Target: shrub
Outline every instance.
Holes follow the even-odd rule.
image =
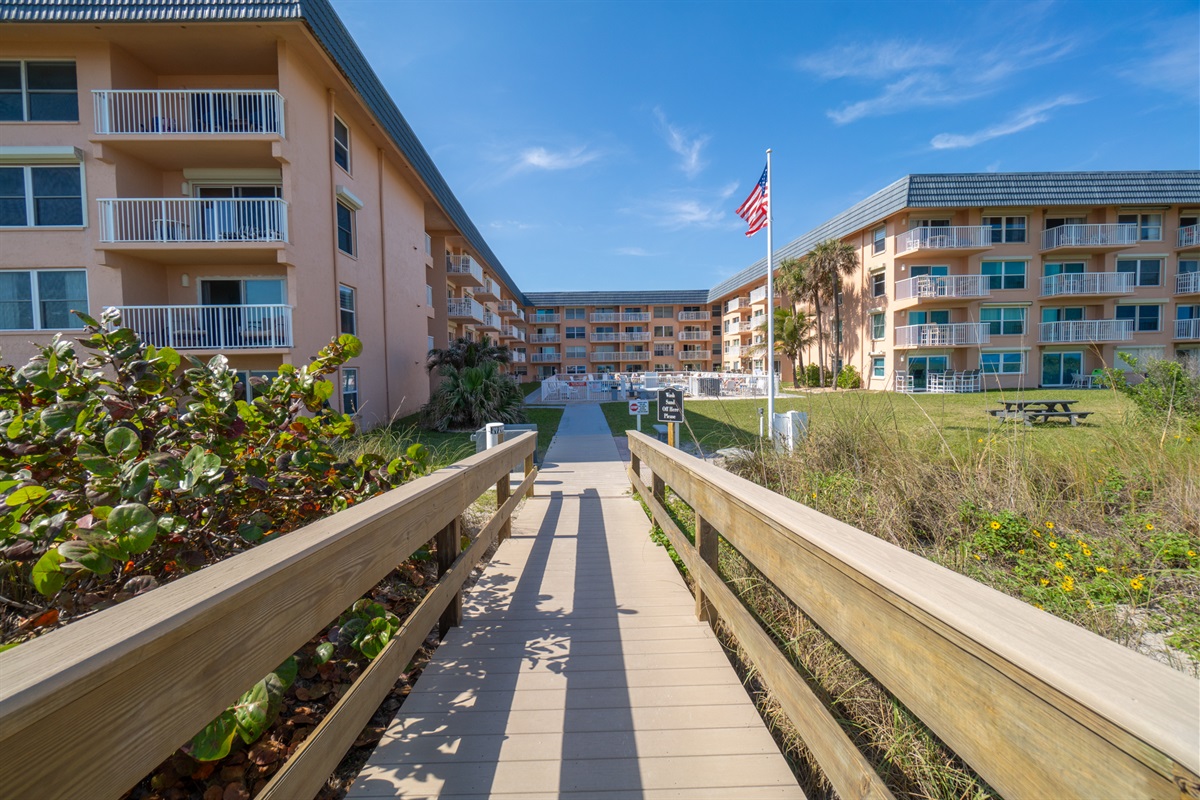
[[[1144,368],[1144,379],[1135,385],[1128,384],[1124,372],[1116,369],[1104,370],[1104,383],[1132,399],[1142,411],[1155,416],[1163,416],[1170,413],[1188,420],[1196,427],[1200,427],[1200,370],[1185,368],[1184,364],[1174,360],[1149,359],[1143,360],[1126,355],[1125,359],[1135,371]]]
[[[862,385],[861,377],[856,368],[852,365],[845,365],[838,375],[837,382],[838,387],[844,389],[859,389]]]
[[[810,363],[805,367],[804,374],[804,382],[807,387],[816,387],[820,385],[820,370],[818,365]]]
[[[477,428],[489,422],[516,423],[525,421],[523,408],[524,394],[519,384],[511,377],[500,373],[496,362],[487,361],[472,367],[458,368],[443,366],[441,370],[442,379],[422,410],[423,422],[433,430],[444,431],[450,428]]]

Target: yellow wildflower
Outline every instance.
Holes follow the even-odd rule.
[[[1034,603],[1035,607],[1039,609],[1043,609],[1043,605],[1039,603]]]
[[[1045,578],[1040,578],[1040,582],[1042,586],[1047,586],[1049,583],[1049,579]]]
[[[1058,543],[1054,541],[1050,541],[1049,540],[1048,545],[1051,549],[1057,549],[1058,547]]]
[[[1070,576],[1066,576],[1061,585],[1061,588],[1066,592],[1071,592],[1075,587],[1073,578]]]
[[[1034,529],[1033,534],[1036,538],[1041,538],[1041,534],[1039,531],[1035,530]]]
[[[981,561],[981,559],[980,555],[976,554],[974,554],[974,558]]]
[[[1055,526],[1053,522],[1049,521],[1045,522],[1045,527],[1049,530],[1053,530]]]
[[[1087,607],[1090,609],[1094,609],[1095,607],[1092,601],[1088,600],[1087,603]]]
[[[1145,523],[1145,530],[1149,531],[1153,531],[1155,529],[1153,524],[1149,523]]]
[[[1187,551],[1187,553],[1188,557],[1195,557],[1196,555],[1195,551],[1191,550]]]
[[[1054,561],[1054,569],[1066,569],[1067,565],[1060,561]]]
[[[980,438],[977,441],[977,443],[982,443],[984,439]],[[1176,438],[1178,438],[1177,436]]]
[[[1139,575],[1129,581],[1130,585],[1134,590],[1139,590],[1143,588],[1144,584],[1144,575]]]
[[[1083,555],[1088,556],[1092,555],[1090,548],[1086,547],[1085,545],[1082,549],[1082,551]]]
[[[1023,549],[1019,549],[1018,552],[1019,555],[1023,555],[1025,554],[1025,550]],[[1188,554],[1191,555],[1191,553]]]
[[[1108,573],[1108,569],[1102,566],[1097,566],[1095,569],[1098,574],[1103,574]]]
[[[997,530],[1000,529],[1001,525],[998,521],[993,520],[992,522],[991,520],[990,526],[993,530]]]

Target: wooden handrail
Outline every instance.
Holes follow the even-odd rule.
[[[655,497],[667,486],[695,511],[699,522],[715,530],[1004,797],[1122,797],[1161,798],[1200,797],[1200,685],[1190,677],[988,587],[634,431],[629,431],[631,481],[651,507],[656,520],[698,579],[698,586],[750,654],[773,692],[787,696],[792,690],[776,659],[761,647],[762,629],[746,614],[735,613],[739,601],[679,532]],[[830,734],[827,721],[801,713],[808,700],[797,696],[784,705],[805,742],[825,744],[827,756],[813,750],[834,787],[845,797],[874,796],[877,789]],[[651,491],[641,480],[642,463],[651,471]]]
[[[473,545],[455,560],[391,642],[312,735],[326,744],[305,746],[300,752],[318,752],[301,768],[290,763],[273,782],[272,797],[313,796],[346,750],[328,752],[354,739],[416,649],[460,590],[464,579],[525,494],[531,491],[537,471],[531,467],[537,434],[530,432],[148,593],[0,654],[0,783],[7,798],[119,797],[263,676],[296,651],[412,553],[453,522],[492,485],[508,487],[511,471],[527,466],[525,480],[509,501],[500,505]]]

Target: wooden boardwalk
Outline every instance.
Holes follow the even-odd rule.
[[[695,619],[695,601],[663,549],[650,542],[647,516],[629,494],[625,471],[598,405],[569,407],[537,481],[537,497],[529,500],[472,593],[464,599],[464,626],[450,631],[348,795],[352,798],[553,798],[803,798],[803,794],[707,624]]]

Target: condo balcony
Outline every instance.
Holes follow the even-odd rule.
[[[534,325],[551,324],[557,324],[561,322],[561,314],[556,313],[548,314],[539,314],[535,313],[528,318],[529,323]]]
[[[681,341],[710,341],[712,337],[711,331],[706,330],[702,331],[691,331],[683,330],[678,332],[677,337]]]
[[[531,363],[559,363],[562,359],[562,354],[558,352],[550,352],[548,353],[533,353],[529,354],[529,359]]]
[[[527,354],[523,352],[517,351],[512,351],[510,354],[510,358],[512,363],[526,363],[527,359]]]
[[[452,255],[448,254],[446,264],[447,279],[451,282],[461,286],[476,287],[482,287],[484,280],[482,266],[469,255]]]
[[[674,358],[676,354],[675,348],[672,346],[655,346],[653,350],[653,354],[655,358]]]
[[[463,298],[449,298],[448,303],[448,316],[450,320],[461,321],[472,323],[483,323],[485,310],[479,302],[469,297]]]
[[[589,318],[592,323],[621,323],[648,322],[653,318],[650,312],[625,312],[621,313],[604,312],[600,313],[592,313]]]
[[[1095,343],[1131,341],[1133,337],[1133,320],[1087,320],[1044,322],[1039,324],[1039,340],[1043,343]]]
[[[101,249],[152,257],[161,263],[201,263],[212,258],[214,249],[222,252],[222,261],[233,259],[247,263],[269,263],[277,260],[277,251],[288,242],[288,204],[280,198],[107,198],[98,200]]]
[[[537,344],[556,343],[561,340],[561,335],[557,333],[541,333],[543,334],[535,333],[529,335],[528,340],[530,344]]]
[[[1071,252],[1101,252],[1125,249],[1136,245],[1138,240],[1138,226],[1134,224],[1068,224],[1045,230],[1042,235],[1042,251]]]
[[[480,301],[498,301],[500,297],[500,287],[491,277],[484,277],[480,286],[472,292],[473,296]]]
[[[157,347],[169,347],[179,350],[277,350],[293,348],[292,307],[285,305],[165,305],[161,306],[119,306],[122,325],[136,331],[144,341]]]
[[[651,339],[651,332],[618,332],[610,333],[592,332],[589,336],[589,341],[598,343],[605,342],[649,342]]]
[[[712,359],[712,353],[708,350],[688,350],[686,349],[679,352],[678,356],[681,361],[706,361]]]
[[[1131,273],[1103,272],[1067,273],[1043,277],[1041,283],[1041,297],[1063,296],[1107,296],[1132,294],[1135,290],[1134,281],[1135,276]]]
[[[954,323],[950,324],[924,324],[896,327],[895,332],[895,346],[899,348],[976,346],[990,343],[990,326],[985,323]]]
[[[991,275],[952,275],[944,276],[922,275],[896,281],[896,301],[913,301],[917,303],[931,303],[939,301],[984,298],[991,297]]]
[[[708,311],[680,311],[677,316],[679,322],[706,322],[711,320],[711,313]]]
[[[1200,293],[1200,272],[1193,272],[1191,273],[1181,273],[1176,275],[1175,294],[1179,295]]]
[[[524,330],[511,325],[503,325],[500,330],[500,339],[525,342],[526,335]]]
[[[750,296],[742,296],[730,299],[726,304],[725,314],[749,312],[750,304]]]
[[[482,318],[477,327],[485,331],[489,331],[498,333],[501,329],[501,320],[499,315],[489,310],[483,309]]]
[[[1200,247],[1200,224],[1195,224],[1188,226],[1182,227],[1178,230],[1176,249],[1187,249]]]
[[[739,346],[733,346],[731,347],[726,347],[724,351],[724,357],[726,361],[736,361],[742,356],[742,348]]]
[[[1200,318],[1188,319],[1176,320],[1174,324],[1174,340],[1200,340]]]
[[[984,251],[993,247],[991,226],[955,226],[921,227],[894,236],[895,250],[897,256],[912,252],[933,251],[940,253],[966,253]]]
[[[594,363],[641,362],[650,360],[651,354],[648,350],[635,351],[631,350],[614,350],[612,351],[593,351],[590,355],[589,360]]]
[[[525,317],[523,310],[516,305],[514,301],[510,300],[502,300],[498,306],[498,311],[502,316],[515,318],[524,321]]]

